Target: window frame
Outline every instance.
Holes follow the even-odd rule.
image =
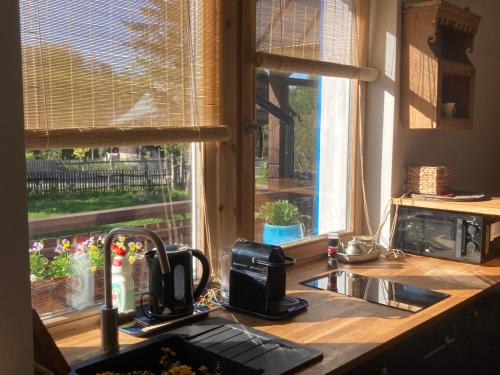
[[[241,9],[240,60],[240,117],[238,145],[239,154],[238,173],[238,226],[240,237],[254,239],[255,221],[254,217],[255,207],[255,187],[254,134],[252,126],[255,120],[255,82],[258,65],[255,49],[256,37],[256,0],[242,1]],[[359,124],[364,130],[364,118],[366,82],[355,80],[353,95],[351,135],[350,185],[350,192],[348,200],[350,214],[348,220],[348,228],[339,233],[342,240],[346,241],[362,232],[363,221],[359,137]],[[326,255],[327,236],[325,234],[282,245],[287,255],[296,257],[297,261],[308,261]],[[358,42],[360,53],[360,66],[366,65],[367,59],[367,43],[369,4],[362,0],[358,18],[360,34]],[[321,66],[317,66],[318,71],[313,67],[309,69],[308,73],[321,76]]]

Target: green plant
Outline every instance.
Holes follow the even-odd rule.
[[[43,249],[44,245],[42,241],[33,242],[32,246],[29,250],[29,260],[31,280],[34,281],[46,278],[47,276],[48,259],[41,255],[41,250]]]
[[[71,266],[72,260],[71,255],[68,251],[70,247],[69,241],[67,239],[57,240],[57,246],[55,250],[57,254],[50,262],[48,266],[47,276],[51,278],[55,278],[67,276],[71,275]]]
[[[53,191],[42,194],[34,193],[29,197],[28,206],[29,210],[28,214],[30,219],[41,218],[52,216],[98,210],[126,207],[137,205],[161,203],[165,202],[164,197],[161,191],[153,191],[148,193],[144,191],[118,192],[104,192],[94,191],[72,192],[68,191],[60,192]],[[189,195],[185,190],[177,189],[171,189],[170,198],[174,201],[190,199]]]
[[[102,237],[100,236],[96,238],[92,236],[84,243],[84,246],[88,252],[89,256],[90,256],[91,270],[94,272],[99,269],[102,269],[104,265],[104,261],[103,244],[104,242]]]
[[[300,214],[298,208],[287,200],[279,200],[274,202],[268,202],[261,206],[259,211],[257,214],[257,218],[264,219],[268,224],[273,225],[282,226],[295,225],[300,223]]]
[[[133,242],[133,241],[126,243],[126,236],[118,236],[118,240],[112,244],[112,248],[113,252],[118,250],[122,250],[126,253],[129,264],[134,264],[137,259],[143,256],[142,249],[143,251],[143,246],[142,242]]]
[[[80,160],[84,160],[88,153],[90,153],[91,149],[92,148],[77,148],[73,149],[73,156],[76,158]]]

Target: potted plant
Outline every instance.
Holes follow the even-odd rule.
[[[280,200],[272,202],[268,202],[261,206],[256,218],[264,219],[265,221],[263,232],[263,242],[267,244],[277,245],[298,240],[304,238],[304,230],[303,225],[300,220],[301,218],[298,208],[287,200]]]
[[[54,258],[51,260],[42,255],[43,241],[34,242],[30,250],[30,255],[29,259],[30,263],[31,278],[32,300],[33,306],[41,316],[46,314],[55,313],[67,310],[66,299],[67,291],[71,277],[70,272],[71,257],[68,252],[69,244],[68,240],[59,241]]]

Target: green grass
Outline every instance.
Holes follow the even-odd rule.
[[[160,192],[154,194],[142,192],[88,192],[81,192],[58,194],[50,194],[42,196],[30,197],[28,203],[28,215],[29,219],[35,219],[66,214],[108,209],[146,204],[161,203],[165,200]],[[176,189],[172,191],[172,201],[188,199],[187,193],[183,190]],[[168,199],[168,193],[165,198]]]
[[[267,173],[267,163],[263,165],[256,168],[255,173],[255,180],[256,184],[267,184],[268,180]]]
[[[79,192],[59,194],[50,194],[42,196],[30,197],[28,203],[29,210],[28,215],[29,219],[34,219],[67,214],[124,207],[147,204],[160,203],[164,202],[164,197],[160,192],[156,193],[136,192],[97,192],[87,191],[85,192]],[[30,237],[30,240],[40,240],[45,238],[58,237],[70,237],[78,234],[94,232],[105,232],[117,226],[141,226],[149,224],[155,224],[166,221],[164,217],[155,217],[152,218],[107,224],[88,228],[82,228],[69,231],[58,231]],[[189,199],[188,194],[183,190],[176,189],[171,192],[173,201]],[[190,213],[185,215],[176,215],[175,219],[187,218],[191,217]],[[168,199],[168,193],[165,198]]]

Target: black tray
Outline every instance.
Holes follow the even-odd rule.
[[[288,297],[291,298],[297,299],[299,303],[290,307],[286,312],[279,314],[266,314],[246,309],[238,307],[233,306],[223,302],[220,304],[225,308],[255,316],[266,319],[275,320],[283,320],[288,319],[301,312],[307,309],[309,304],[307,300],[297,297]]]

